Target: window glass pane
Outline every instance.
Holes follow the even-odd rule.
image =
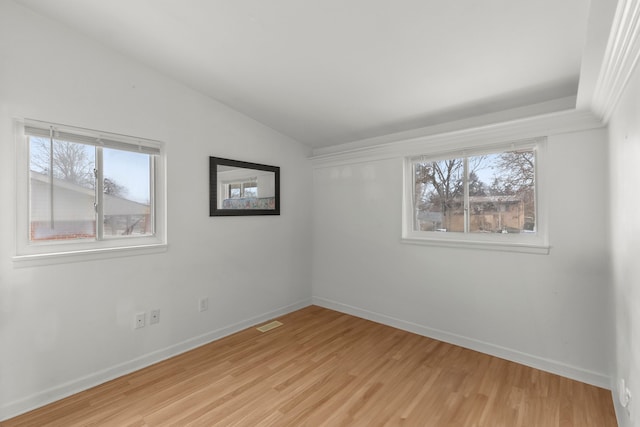
[[[151,156],[147,154],[103,148],[103,165],[104,193],[103,197],[104,213],[104,237],[149,235],[153,233],[152,220],[152,197],[150,181],[151,173]]]
[[[522,151],[511,151],[483,156],[469,157],[469,173],[469,228],[470,232],[495,233],[518,233],[535,231],[535,153],[531,149]]]
[[[447,160],[415,163],[415,165],[414,230],[419,231],[455,231],[464,232],[464,159],[456,158]]]
[[[241,184],[229,184],[229,198],[240,198],[241,196]]]
[[[29,137],[30,180],[29,184],[30,226],[29,236],[31,241],[95,238],[95,210],[94,206],[95,194],[94,186],[95,150],[92,146],[53,139],[53,143],[47,138]]]
[[[252,197],[257,197],[258,193],[258,190],[257,183],[253,182],[255,183],[247,183],[243,184],[244,191],[243,192],[243,197],[247,198]]]
[[[466,220],[468,233],[523,233],[536,231],[535,182],[535,151],[528,149],[437,161],[415,163],[414,231],[464,232]],[[465,219],[465,185],[468,190],[468,215]]]

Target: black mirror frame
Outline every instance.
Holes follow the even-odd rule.
[[[210,211],[209,216],[242,216],[265,215],[280,215],[280,167],[215,157],[209,157],[209,181]],[[260,170],[265,171],[274,172],[275,176],[275,191],[274,195],[275,201],[275,209],[219,209],[217,206],[218,186],[217,169],[218,165]]]

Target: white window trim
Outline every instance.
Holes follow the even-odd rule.
[[[545,183],[546,147],[546,138],[537,138],[526,140],[458,149],[454,151],[426,153],[422,155],[429,160],[441,160],[458,157],[473,156],[517,149],[534,149],[536,153],[536,178],[535,183],[536,205],[536,233],[508,234],[489,234],[453,232],[445,233],[418,231],[413,230],[413,198],[414,184],[413,165],[416,156],[405,157],[404,161],[402,239],[402,243],[465,249],[491,250],[539,254],[548,254],[550,250],[548,232],[548,221]]]
[[[16,188],[15,219],[16,223],[15,244],[15,255],[12,259],[16,266],[27,266],[63,263],[141,254],[149,254],[167,251],[166,218],[166,158],[163,142],[79,128],[27,119],[15,119],[14,126],[16,161],[15,178]],[[77,134],[123,142],[129,144],[152,148],[159,151],[155,164],[155,178],[152,183],[154,202],[154,234],[150,236],[97,240],[77,241],[31,242],[29,236],[29,151],[25,131],[25,124],[32,126],[50,126]]]

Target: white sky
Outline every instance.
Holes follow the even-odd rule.
[[[104,178],[108,178],[126,189],[126,194],[123,195],[126,199],[142,203],[147,203],[151,200],[149,195],[150,183],[149,155],[133,152],[104,148],[103,153]],[[48,155],[47,147],[49,143],[48,139],[42,138],[32,138],[32,142],[41,144],[31,144],[32,155],[37,155],[38,152],[42,153],[43,158],[47,159]],[[95,158],[94,153],[94,147],[89,145],[84,145],[88,158],[93,163]]]
[[[149,155],[110,149],[104,149],[103,153],[104,169],[104,177],[111,179],[120,185],[124,186],[127,190],[126,198],[137,202],[148,203],[149,201],[150,176],[149,167]]]

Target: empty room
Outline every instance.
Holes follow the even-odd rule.
[[[640,0],[420,0],[213,0],[0,0],[0,221],[0,426],[598,426],[640,427],[640,225],[638,221],[640,174]]]

